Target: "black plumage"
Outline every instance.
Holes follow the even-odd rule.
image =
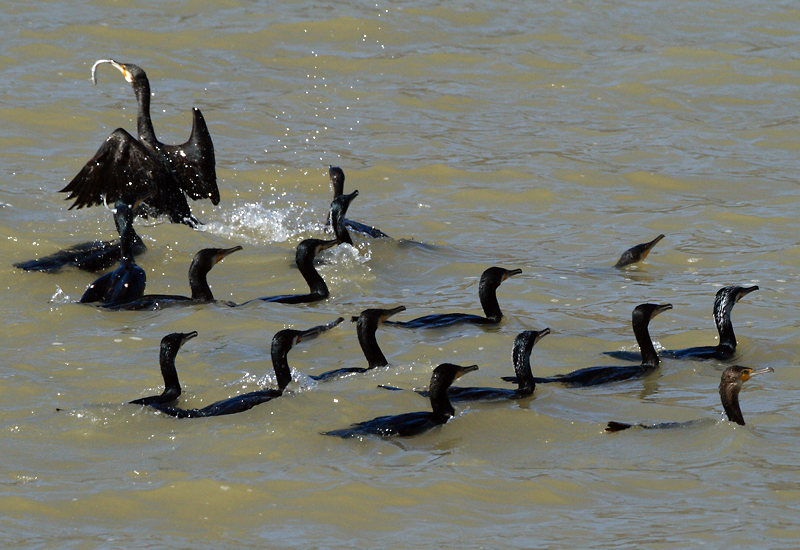
[[[379,326],[391,316],[405,310],[404,305],[391,309],[372,308],[363,311],[358,317],[354,317],[353,321],[357,322],[357,331],[358,341],[368,363],[368,367],[345,367],[326,372],[320,375],[312,375],[311,378],[318,381],[327,381],[345,375],[355,373],[363,373],[376,368],[387,366],[388,362],[381,350],[376,339],[376,332]]]
[[[373,238],[389,238],[389,236],[377,228],[345,218],[343,212],[342,217],[342,221],[346,227],[354,231]],[[340,167],[329,166],[329,175],[330,183],[333,193],[333,197],[334,201],[344,193],[344,186],[345,176],[343,171]],[[328,224],[332,221],[329,214]]]
[[[98,60],[92,68],[92,79],[96,83],[95,74],[98,64],[108,63],[121,71],[127,82],[132,85],[138,105],[137,120],[138,140],[121,128],[116,129],[104,142],[95,155],[61,191],[68,193],[67,200],[75,200],[70,208],[81,208],[115,201],[122,195],[131,193],[140,194],[152,188],[156,191],[146,202],[146,214],[154,216],[167,215],[173,223],[183,223],[195,228],[199,222],[192,214],[185,196],[195,199],[210,199],[215,206],[220,200],[216,179],[214,148],[206,123],[199,109],[193,109],[193,127],[188,141],[179,145],[164,144],[157,139],[150,115],[150,86],[145,71],[133,64],[118,63],[112,60]]]
[[[666,236],[661,234],[651,241],[637,245],[625,251],[621,256],[617,263],[612,267],[621,268],[644,260],[656,244]]]
[[[596,366],[579,369],[570,373],[543,378],[534,377],[535,383],[560,383],[569,387],[586,387],[621,381],[645,376],[655,371],[660,366],[660,361],[650,337],[648,327],[651,320],[661,312],[672,309],[672,304],[642,304],[634,308],[632,315],[632,324],[634,334],[642,352],[642,360],[640,365],[632,366]],[[503,377],[504,381],[517,382],[517,377]]]
[[[490,267],[483,272],[479,285],[479,298],[486,317],[471,314],[461,313],[434,314],[421,317],[408,321],[387,321],[386,324],[408,328],[440,328],[465,323],[479,325],[495,325],[500,323],[503,317],[496,295],[496,291],[500,284],[508,278],[521,273],[521,269],[508,270],[500,267]]]
[[[329,240],[311,239],[304,240],[297,245],[295,260],[296,265],[309,287],[309,293],[298,295],[281,295],[254,299],[239,305],[244,305],[258,301],[292,304],[309,303],[324,300],[329,296],[329,290],[325,282],[316,270],[314,263],[315,256],[323,250],[330,248],[339,244],[338,239]]]
[[[191,293],[191,297],[178,295],[152,294],[146,294],[137,299],[128,302],[109,304],[103,307],[110,310],[158,310],[163,308],[183,305],[200,304],[216,302],[207,280],[207,274],[215,265],[229,255],[242,249],[241,245],[226,249],[216,248],[202,249],[196,253],[190,266],[188,274]],[[234,305],[230,302],[222,301],[226,305]]]
[[[737,343],[731,319],[732,308],[743,297],[752,292],[759,290],[758,286],[747,287],[733,286],[727,286],[722,288],[716,293],[713,311],[713,315],[719,336],[719,343],[714,346],[700,346],[676,350],[658,350],[659,357],[698,360],[716,359],[721,360],[731,360],[735,354]],[[624,360],[637,361],[641,360],[641,354],[636,352],[620,351],[604,352],[605,355]]]
[[[146,275],[143,269],[136,264],[133,254],[133,247],[136,235],[133,229],[134,211],[145,197],[132,201],[126,196],[117,201],[114,211],[115,221],[120,231],[120,264],[117,269],[101,276],[88,286],[79,302],[86,303],[94,303],[109,304],[121,302],[126,302],[139,298],[143,295],[146,283]]]
[[[479,369],[476,365],[466,367],[445,363],[436,367],[433,372],[430,383],[430,399],[432,411],[421,411],[388,416],[383,416],[370,420],[353,424],[350,428],[330,431],[323,434],[345,438],[359,437],[366,435],[374,435],[382,437],[408,437],[418,435],[446,422],[455,415],[455,411],[447,396],[447,390],[455,380],[464,374]]]
[[[162,362],[162,373],[167,387],[172,389],[170,395],[174,395],[177,387],[177,394],[173,399],[166,401],[160,397],[139,399],[131,402],[149,406],[167,415],[177,418],[194,418],[230,415],[246,411],[258,405],[282,396],[292,378],[287,359],[288,352],[299,342],[313,338],[341,323],[343,318],[338,319],[326,325],[320,325],[304,331],[288,329],[280,331],[273,336],[271,347],[271,358],[278,385],[277,389],[271,388],[247,393],[221,400],[199,409],[187,409],[171,405],[180,394],[180,386],[173,361]],[[164,345],[162,341],[162,355]]]

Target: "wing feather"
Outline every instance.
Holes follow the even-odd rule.
[[[194,108],[193,113],[193,125],[190,137],[186,143],[179,145],[163,145],[162,149],[172,168],[176,173],[181,188],[192,200],[210,199],[215,206],[220,202],[220,197],[216,179],[214,147],[210,134],[200,109]]]

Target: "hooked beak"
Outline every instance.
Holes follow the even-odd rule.
[[[235,252],[243,249],[242,246],[236,246],[228,249],[224,249],[219,252],[216,257],[215,263],[218,263],[229,255]]]
[[[645,247],[645,251],[641,259],[645,259],[649,254],[649,253],[656,244],[662,240],[665,236],[664,234],[660,234],[660,235],[656,237],[653,241],[649,242]]]
[[[390,317],[398,313],[406,310],[406,307],[401,305],[395,308],[388,310],[386,310],[386,312],[381,318],[381,322],[385,321]]]
[[[739,300],[743,297],[755,291],[759,290],[759,286],[755,285],[751,287],[741,288],[738,293],[736,297],[737,304]]]
[[[320,251],[325,250],[333,247],[341,243],[342,242],[337,239],[331,239],[333,240],[323,241],[318,245],[317,253],[322,252]]]
[[[191,331],[193,332],[186,333],[183,335],[183,339],[181,343],[181,345],[185,344],[188,340],[192,339],[198,336],[198,332],[196,331]]]
[[[305,331],[300,332],[296,337],[295,344],[300,343],[301,341],[310,339],[315,337],[324,332],[333,328],[337,326],[344,321],[344,317],[340,317],[335,320],[325,325],[321,325],[313,327]]]
[[[741,378],[742,382],[746,382],[748,380],[752,377],[757,375],[769,373],[774,372],[774,370],[771,366],[758,369],[752,369],[748,368],[748,369],[742,372]]]
[[[657,306],[652,316],[653,317],[665,311],[673,309],[673,308],[672,304],[666,303],[668,304],[662,304]]]
[[[468,366],[460,366],[455,378],[457,379],[466,374],[470,372],[477,371],[479,367],[476,365],[472,365]]]
[[[545,328],[537,334],[537,335],[533,344],[538,343],[539,340],[545,336],[550,334],[551,332],[550,328]]]
[[[515,269],[513,270],[507,270],[502,279],[504,281],[510,277],[523,273],[521,269]]]

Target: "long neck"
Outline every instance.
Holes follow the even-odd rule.
[[[715,322],[719,335],[719,346],[729,348],[734,351],[737,344],[731,319],[731,314],[734,303],[732,300],[725,299],[720,305],[715,304],[714,313]]]
[[[296,259],[296,264],[300,272],[309,286],[310,294],[323,298],[327,298],[329,294],[328,287],[313,265],[314,257],[311,253]]]
[[[291,381],[292,377],[287,358],[288,350],[277,349],[273,346],[271,353],[272,362],[280,391],[283,391]]]
[[[481,284],[479,288],[479,296],[482,307],[487,318],[492,321],[498,322],[502,319],[503,315],[496,296],[496,291],[497,287],[489,284]]]
[[[516,341],[513,349],[512,356],[513,363],[518,382],[518,392],[527,395],[532,394],[535,389],[535,384],[530,365],[530,357],[533,345],[527,346],[525,341]]]
[[[149,83],[146,79],[137,80],[134,84],[134,90],[138,105],[137,120],[137,128],[140,140],[145,142],[152,146],[157,147],[159,143],[156,137],[150,114],[150,101],[151,95]]]
[[[181,389],[175,365],[175,360],[178,350],[170,346],[162,346],[160,353],[160,366],[165,385],[165,389],[161,397],[166,401],[176,399],[181,395]]]
[[[720,396],[724,409],[729,420],[740,425],[746,425],[739,405],[738,396],[740,390],[740,386],[736,384],[724,384],[720,384],[719,390]]]
[[[133,227],[132,212],[125,210],[119,214],[119,218],[115,220],[117,227],[120,232],[120,252],[122,261],[126,263],[133,261],[134,257],[133,252],[133,247],[138,237]]]
[[[447,393],[450,383],[446,383],[439,377],[435,377],[431,384],[429,389],[430,395],[430,400],[434,419],[445,422],[455,414],[455,410],[448,398]]]
[[[660,362],[656,351],[650,337],[648,329],[649,319],[634,319],[633,326],[634,335],[641,351],[642,361],[642,366],[653,367],[658,367]]]
[[[378,323],[370,320],[364,321],[360,317],[357,325],[357,334],[359,343],[364,354],[368,362],[370,368],[383,367],[389,365],[378,344],[376,337],[376,331],[378,327]]]
[[[353,245],[353,242],[349,233],[345,225],[345,218],[341,208],[332,208],[331,213],[331,222],[337,239],[343,243]]]
[[[192,299],[196,301],[212,302],[214,299],[213,295],[207,281],[207,275],[208,271],[195,260],[192,263],[189,270],[189,282],[192,294]]]

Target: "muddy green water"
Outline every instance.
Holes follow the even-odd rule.
[[[800,352],[798,146],[800,10],[783,2],[465,2],[193,2],[6,2],[0,5],[0,238],[3,242],[0,392],[0,539],[4,548],[796,548],[800,535],[798,356]],[[191,106],[202,108],[215,143],[221,204],[193,203],[202,231],[160,222],[136,222],[150,249],[139,263],[147,270],[149,292],[187,293],[186,270],[195,251],[206,246],[244,246],[209,274],[215,296],[234,301],[305,290],[292,258],[301,239],[321,235],[329,203],[328,164],[345,169],[347,190],[360,190],[348,217],[380,227],[396,240],[361,239],[323,255],[331,299],[311,306],[256,304],[235,310],[213,305],[144,313],[111,313],[75,304],[94,276],[70,269],[55,275],[23,273],[10,265],[86,240],[113,237],[111,217],[102,207],[72,212],[59,192],[117,126],[136,130],[132,89],[106,64],[92,87],[89,68],[101,57],[139,64],[150,77],[155,128],[163,142],[183,142],[189,134]],[[434,366],[444,361],[481,365],[461,385],[500,386],[511,372],[511,344],[520,330],[552,328],[532,353],[534,373],[544,375],[613,362],[602,351],[635,348],[629,312],[643,301],[675,305],[651,323],[652,337],[668,349],[715,343],[711,312],[715,290],[727,284],[760,285],[733,310],[741,365],[774,367],[776,373],[749,381],[740,394],[747,427],[723,421],[717,390],[723,363],[665,361],[656,376],[587,390],[540,385],[533,398],[514,403],[457,405],[458,417],[422,437],[398,441],[332,439],[318,433],[377,416],[427,408],[416,394],[376,390],[377,383],[424,387]],[[477,279],[490,264],[524,270],[498,289],[506,320],[498,329],[456,328],[431,333],[383,327],[377,337],[393,367],[320,385],[306,377],[333,368],[365,365],[352,323],[293,349],[288,358],[296,373],[288,395],[241,415],[181,422],[124,403],[159,391],[158,342],[168,332],[198,330],[176,359],[187,406],[200,406],[234,394],[275,385],[268,350],[272,334],[285,327],[305,328],[377,306],[406,305],[405,319],[438,311],[478,312]],[[605,421],[708,421],[690,429],[603,434]],[[667,236],[638,269],[611,270],[622,250],[663,233]]]

